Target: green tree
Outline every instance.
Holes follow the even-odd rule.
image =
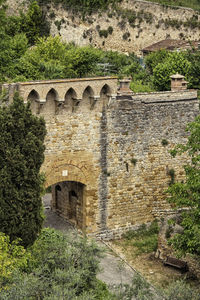
[[[0,0],[0,34],[2,33],[2,29],[3,30],[6,23],[6,13],[5,15],[6,8],[5,4],[6,0]]]
[[[73,69],[71,61],[68,57],[68,49],[67,45],[61,41],[59,37],[53,37],[49,36],[48,38],[39,38],[39,39],[34,48],[28,49],[25,54],[21,56],[21,57],[18,61],[15,66],[15,74],[18,76],[24,76],[24,80],[36,80],[62,78],[66,78],[75,77],[75,72]]]
[[[146,56],[144,60],[145,60],[145,64],[148,70],[152,75],[153,73],[153,69],[160,63],[164,62],[169,55],[169,52],[165,50],[158,50],[160,51],[153,52]]]
[[[166,90],[170,90],[170,75],[172,75],[178,73],[182,75],[186,76],[186,80],[190,78],[191,67],[191,63],[189,62],[187,58],[187,54],[183,52],[172,52],[168,54],[168,56],[162,62],[157,64],[157,65],[153,70],[153,79],[154,85],[158,90],[162,91]]]
[[[174,248],[178,250],[182,253],[187,253],[187,252],[195,254],[200,255],[200,188],[200,115],[196,117],[195,121],[191,123],[187,126],[187,130],[190,134],[187,141],[186,145],[177,145],[176,149],[171,151],[172,156],[174,156],[178,153],[187,153],[190,158],[190,163],[184,166],[185,174],[185,182],[178,182],[170,186],[168,190],[170,194],[169,202],[174,204],[176,208],[188,208],[182,212],[182,219],[181,224],[184,229],[184,233],[175,235],[172,239],[171,242]]]
[[[200,89],[200,51],[196,51],[194,52],[188,51],[187,56],[187,58],[191,64],[190,77],[189,87],[192,88],[196,89]]]
[[[94,70],[96,66],[100,59],[98,51],[95,49],[91,47],[74,47],[69,50],[68,51],[66,57],[66,62],[68,62],[71,66],[72,64],[72,69],[74,70],[76,78],[77,77],[83,77],[95,74]]]
[[[2,39],[2,41],[0,38],[0,82],[6,81],[10,78],[12,78],[16,76],[17,75],[17,71],[16,66],[18,63],[21,56],[26,52],[28,45],[28,41],[25,35],[26,34],[18,34],[13,37],[12,37],[5,35]]]
[[[37,2],[38,1],[33,1],[30,5],[30,6],[27,13],[25,14],[22,13],[20,19],[21,27],[21,31],[25,33],[28,39],[30,44],[32,45],[36,42],[39,37],[49,35],[50,28],[48,22],[46,21],[46,17],[44,13],[39,6]]]
[[[44,139],[46,132],[44,120],[33,115],[30,109],[30,104],[24,105],[23,101],[16,93],[12,102],[9,106],[5,105],[0,107],[0,217],[1,231],[10,236],[11,241],[20,238],[22,245],[27,246],[33,243],[41,229],[43,222],[43,216],[41,194],[43,187],[43,176],[39,174],[41,165],[44,159]]]

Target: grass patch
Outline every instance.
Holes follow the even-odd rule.
[[[149,227],[148,227],[144,224],[140,226],[138,230],[131,230],[124,234],[123,237],[123,242],[124,246],[132,247],[136,248],[136,251],[134,251],[135,255],[139,255],[143,253],[150,253],[154,251],[156,251],[157,247],[158,240],[157,238],[159,229],[157,221],[153,221]]]

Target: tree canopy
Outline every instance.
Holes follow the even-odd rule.
[[[73,78],[97,76],[110,75],[116,75],[120,78],[124,76],[131,76],[132,80],[131,87],[134,92],[140,92],[161,91],[170,89],[170,80],[169,76],[178,72],[185,76],[190,88],[200,88],[200,55],[198,51],[171,52],[163,50],[148,55],[143,62],[132,53],[127,55],[113,51],[104,51],[90,46],[80,47],[72,43],[68,44],[64,42],[58,37],[49,36],[49,25],[45,14],[44,1],[32,1],[26,13],[21,12],[19,16],[6,16],[6,0],[0,0],[0,82],[39,80],[66,78]],[[83,10],[87,7],[96,9],[100,7],[105,7],[110,4],[118,2],[118,0],[107,1],[101,0],[86,0],[82,1],[84,7]],[[77,5],[81,8],[79,1],[74,0],[66,1],[56,0],[56,4],[62,2],[66,5],[74,7]]]
[[[33,115],[30,109],[30,104],[24,105],[23,101],[16,93],[12,103],[8,106],[4,105],[0,107],[0,196],[0,217],[1,231],[10,236],[11,241],[20,238],[23,245],[26,246],[33,243],[41,229],[43,222],[43,218],[41,194],[43,187],[43,177],[40,173],[40,168],[44,158],[44,139],[46,132],[44,120]]]

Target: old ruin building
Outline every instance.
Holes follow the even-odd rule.
[[[183,89],[182,79],[174,77],[176,90],[165,92],[133,94],[128,87],[129,80],[123,80],[118,88],[117,78],[111,77],[73,79],[27,82],[4,85],[9,91],[11,100],[14,90],[18,90],[25,102],[30,101],[33,112],[45,118],[47,128],[45,160],[42,170],[46,175],[46,186],[51,186],[53,195],[52,209],[67,218],[79,228],[89,234],[96,234],[104,238],[111,238],[119,236],[126,230],[137,227],[139,224],[151,222],[155,217],[159,217],[171,211],[164,192],[170,181],[170,170],[174,169],[176,179],[181,179],[184,175],[182,167],[185,157],[172,158],[169,153],[169,149],[177,143],[185,142],[186,138],[185,127],[188,122],[193,121],[199,110],[199,106],[196,91]],[[176,88],[179,81],[181,88]]]

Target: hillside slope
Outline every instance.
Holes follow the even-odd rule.
[[[200,40],[200,17],[198,12],[188,8],[181,8],[169,7],[145,1],[133,0],[122,1],[116,10],[110,9],[106,12],[99,12],[83,18],[80,14],[65,9],[60,5],[56,7],[51,4],[46,5],[43,9],[47,10],[47,15],[51,25],[51,35],[61,35],[62,39],[67,42],[74,42],[79,45],[90,45],[107,50],[116,50],[122,52],[133,52],[140,54],[141,49],[154,43],[166,38],[193,40]],[[9,0],[10,13],[17,12],[18,8],[24,1],[18,0],[17,5],[14,0]]]

